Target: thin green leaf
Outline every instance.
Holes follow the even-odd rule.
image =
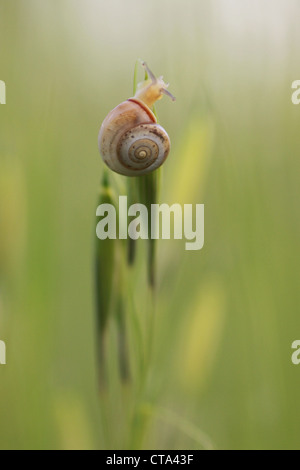
[[[110,314],[114,279],[115,265],[115,240],[108,239],[104,240],[100,240],[96,237],[95,263],[96,297],[97,331],[97,350],[100,385],[102,386],[106,383],[105,346],[105,342],[106,332]],[[113,194],[110,186],[108,172],[105,171],[101,185],[100,190],[98,205],[105,204],[115,204]]]

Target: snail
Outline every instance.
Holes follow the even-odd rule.
[[[135,96],[120,104],[109,113],[105,119],[101,127],[98,141],[100,153],[104,161],[109,168],[115,172],[127,176],[140,176],[151,172],[159,168],[165,161],[170,151],[170,140],[168,135],[164,128],[157,123],[157,120],[152,110],[154,103],[165,95],[170,97],[175,102],[175,98],[167,89],[169,85],[164,82],[163,77],[156,78],[145,62],[141,63],[147,72],[149,79],[139,84]]]

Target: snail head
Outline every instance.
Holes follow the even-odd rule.
[[[145,62],[142,62],[142,65],[145,69],[149,78],[138,85],[136,94],[135,98],[140,100],[144,103],[150,108],[152,108],[155,102],[161,99],[165,95],[169,96],[174,102],[176,99],[168,90],[169,84],[164,83],[163,77],[156,78],[152,71],[149,68]]]

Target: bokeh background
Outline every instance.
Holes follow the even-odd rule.
[[[165,166],[161,200],[168,203],[205,203],[205,248],[199,252],[185,252],[184,241],[160,241],[158,307],[151,383],[142,407],[152,417],[142,446],[157,449],[192,449],[213,447],[220,449],[299,449],[299,405],[300,371],[291,362],[291,343],[300,337],[299,243],[300,235],[299,200],[300,108],[291,104],[291,83],[300,77],[299,47],[300,39],[298,0],[126,0],[42,0],[0,0],[0,79],[7,83],[7,106],[0,106],[0,337],[7,345],[7,366],[0,366],[0,448],[5,449],[90,449],[127,447],[125,436],[133,430],[119,424],[124,406],[120,392],[111,389],[110,442],[106,440],[96,380],[93,261],[97,193],[103,170],[97,147],[98,128],[108,111],[132,94],[133,68],[138,57],[145,58],[155,73],[164,75],[177,99],[175,104],[165,98],[157,107],[161,124],[168,130],[174,146]],[[145,278],[137,285],[136,306],[143,316],[146,299],[141,285]]]

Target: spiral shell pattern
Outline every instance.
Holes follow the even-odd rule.
[[[170,149],[170,140],[168,135],[164,129],[156,123],[154,124],[142,124],[126,132],[120,140],[117,150],[118,159],[127,175],[130,173],[133,175],[145,174],[153,171],[160,167],[168,156]]]
[[[137,100],[129,99],[118,106],[108,114],[101,127],[99,135],[99,148],[102,158],[109,168],[117,173],[127,176],[137,176],[149,173],[160,167],[166,159],[170,150],[170,140],[166,131],[157,123],[154,115],[150,109],[145,105]]]

